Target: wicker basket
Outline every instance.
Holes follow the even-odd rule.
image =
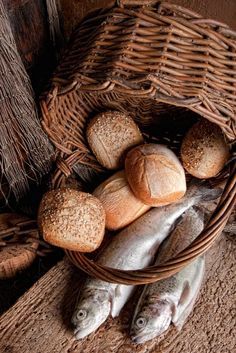
[[[183,124],[176,117],[171,125],[174,136],[179,136],[179,126],[184,134],[191,116],[201,116],[219,125],[230,144],[236,139],[236,33],[230,30],[227,25],[208,19],[204,19],[199,15],[181,7],[167,3],[159,3],[155,1],[123,0],[111,9],[101,10],[84,19],[72,36],[67,50],[53,78],[51,90],[41,102],[43,117],[42,125],[57,149],[58,167],[53,179],[53,187],[60,187],[72,172],[76,172],[89,188],[94,186],[95,175],[103,172],[103,168],[99,165],[89,149],[85,137],[85,129],[90,118],[97,112],[112,109],[129,112],[136,120],[143,132],[150,135],[160,121],[167,122],[169,116],[179,116]],[[107,281],[132,285],[150,283],[169,276],[206,251],[221,233],[234,206],[236,197],[236,166],[233,160],[222,197],[207,226],[199,237],[186,249],[169,261],[163,264],[136,271],[125,271],[101,266],[80,253],[66,252],[71,260],[88,274]]]
[[[13,277],[20,271],[29,267],[36,257],[40,240],[37,228],[37,223],[33,220],[25,216],[14,213],[2,213],[0,216],[0,279],[4,279]]]

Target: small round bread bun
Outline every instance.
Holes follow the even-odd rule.
[[[184,170],[180,162],[174,153],[164,145],[152,144],[147,144],[136,147],[128,152],[125,162],[125,170],[127,179],[132,190],[136,197],[140,199],[145,204],[156,207],[165,205],[176,202],[178,200],[186,193],[186,182]]]
[[[124,171],[119,171],[105,181],[96,188],[93,194],[95,196],[100,200],[105,210],[106,216],[106,228],[110,230],[117,230],[126,226],[132,222],[150,209],[150,206],[144,204],[143,202],[136,198],[129,186],[127,180],[126,180]]]
[[[181,157],[184,167],[188,173],[200,179],[207,179],[216,176],[223,168],[229,157],[229,148],[225,140],[221,129],[217,125],[212,123],[205,119],[203,119],[193,125],[184,138],[181,147]]]
[[[127,150],[139,144],[143,143],[143,137],[138,127],[129,115],[116,111],[109,111],[107,112],[101,113],[94,117],[89,124],[87,130],[87,138],[89,145],[100,164],[108,169],[114,170],[120,168],[124,161],[124,155]]]
[[[39,207],[38,216],[38,220],[39,228],[45,241],[56,246],[71,250],[83,252],[91,252],[98,248],[103,240],[105,229],[105,212],[100,201],[92,195],[69,188],[62,188],[57,190],[49,191],[44,195]]]

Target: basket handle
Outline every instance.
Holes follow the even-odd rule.
[[[117,5],[122,8],[124,8],[126,6],[139,6],[152,5],[157,3],[160,1],[154,0],[117,0]]]

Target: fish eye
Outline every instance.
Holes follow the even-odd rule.
[[[81,320],[86,318],[87,316],[87,311],[82,309],[80,309],[77,314],[77,319]]]
[[[136,321],[136,325],[138,328],[142,328],[145,327],[147,322],[145,318],[141,317],[139,317]]]

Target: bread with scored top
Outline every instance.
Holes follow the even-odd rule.
[[[166,205],[174,202],[180,199],[186,193],[186,180],[184,170],[178,158],[170,149],[163,145],[155,144],[145,144],[134,148],[128,152],[125,162],[125,169],[126,177],[131,188],[136,197],[146,204],[155,207]]]

